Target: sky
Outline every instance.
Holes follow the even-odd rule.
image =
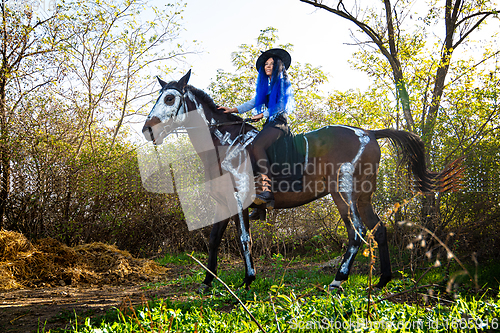
[[[179,40],[192,45],[191,41],[196,40],[199,44],[200,53],[188,55],[185,63],[179,63],[177,70],[168,77],[162,79],[167,81],[180,79],[188,70],[193,70],[189,84],[206,91],[212,79],[216,77],[218,68],[232,73],[235,69],[231,63],[231,53],[237,51],[241,44],[255,44],[261,30],[271,27],[277,28],[278,42],[282,44],[290,43],[294,45],[292,53],[292,62],[309,63],[315,67],[320,67],[328,76],[329,81],[320,88],[325,92],[336,89],[342,91],[353,89],[365,90],[370,85],[370,80],[365,73],[353,69],[349,63],[353,53],[359,50],[351,36],[353,32],[362,40],[367,40],[365,36],[357,31],[357,27],[352,23],[334,14],[314,7],[299,0],[183,0],[187,5],[182,14],[183,19],[179,22],[185,30],[181,34]],[[490,20],[489,28],[471,35],[475,39],[491,36],[491,32],[500,31],[500,20]],[[162,6],[166,0],[150,0],[151,5]],[[411,9],[414,13],[420,11],[416,6],[422,4],[415,1]],[[464,46],[453,58],[459,57],[468,48]],[[435,37],[443,36],[441,31],[435,31]]]
[[[191,68],[192,72],[190,83],[196,87],[206,89],[210,82],[211,78],[215,78],[218,69],[234,71],[230,59],[231,53],[238,50],[240,44],[254,44],[261,31],[269,26],[278,29],[279,43],[290,43],[295,46],[291,53],[292,62],[309,63],[316,67],[320,67],[329,75],[329,83],[322,89],[326,91],[333,89],[345,90],[358,88],[363,89],[367,88],[370,82],[367,76],[359,71],[352,69],[348,61],[359,47],[355,45],[351,35],[357,28],[354,24],[336,15],[297,0],[184,0],[187,4],[181,23],[186,30],[180,37],[186,41],[197,40],[200,44],[201,54],[188,56],[186,64],[179,67],[179,73],[173,74],[179,77],[170,77],[169,80],[176,80],[185,72]],[[481,36],[491,36],[491,32],[500,29],[499,20],[489,19],[488,29],[484,29],[470,36],[474,39],[481,39]],[[422,3],[414,1],[411,11],[418,12]],[[436,36],[442,36],[442,31],[436,31]],[[367,37],[357,33],[364,41]],[[466,45],[461,51],[467,50]],[[453,56],[459,57],[460,53]]]
[[[345,43],[352,43],[349,29],[355,29],[354,25],[332,14],[296,0],[186,0],[187,6],[183,14],[182,26],[187,30],[179,36],[185,41],[198,40],[202,53],[188,56],[186,64],[180,66],[177,76],[191,68],[192,72],[190,84],[201,89],[207,89],[211,79],[215,77],[218,69],[234,71],[230,59],[231,53],[238,50],[240,44],[254,44],[261,30],[271,26],[278,30],[279,44],[292,43],[294,47],[291,53],[292,62],[309,63],[316,67],[320,67],[330,75],[327,87],[335,89],[362,88],[368,84],[365,74],[351,70],[348,60],[358,48]],[[176,80],[181,77],[170,77],[169,80]]]

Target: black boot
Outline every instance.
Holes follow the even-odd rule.
[[[262,177],[262,192],[256,195],[255,200],[254,198],[254,203],[258,205],[265,204],[267,209],[273,209],[274,207],[274,196],[272,192],[271,191],[271,180],[267,175],[263,174]]]
[[[249,220],[254,221],[254,220],[258,220],[265,221],[266,219],[266,210],[261,208],[254,208],[249,216]]]

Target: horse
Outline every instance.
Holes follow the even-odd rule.
[[[376,288],[384,288],[392,278],[386,227],[374,211],[371,200],[376,188],[376,179],[381,153],[377,140],[388,138],[400,152],[402,165],[406,166],[412,175],[416,189],[422,192],[445,191],[456,185],[457,166],[453,163],[441,172],[430,172],[425,161],[425,147],[420,138],[411,132],[391,129],[369,130],[343,125],[330,125],[304,134],[305,147],[305,170],[303,178],[303,187],[301,192],[275,192],[274,209],[286,209],[300,206],[330,194],[347,229],[348,239],[347,248],[333,281],[328,286],[328,290],[342,290],[341,284],[347,280],[356,255],[365,239],[367,230],[371,230],[379,249],[380,275]],[[184,127],[196,151],[205,163],[206,173],[220,173],[223,169],[230,172],[233,177],[238,178],[238,172],[231,172],[236,168],[224,166],[224,160],[217,156],[207,157],[207,142],[217,149],[231,146],[246,152],[251,151],[251,140],[258,132],[253,126],[237,115],[223,113],[207,93],[188,84],[191,73],[191,69],[180,80],[167,83],[158,78],[161,88],[158,99],[147,117],[142,132],[147,140],[158,146],[168,134],[180,127]],[[245,274],[242,284],[247,290],[256,278],[256,272],[252,258],[248,207],[238,201],[238,212],[213,224],[209,241],[208,269],[216,275],[218,248],[231,218],[237,226],[240,252],[244,260]],[[214,277],[208,270],[199,292],[205,292],[211,288]],[[228,194],[214,191],[213,196],[218,203],[224,203]],[[234,192],[235,197],[245,191],[235,185]],[[233,166],[241,159],[233,158],[229,165]],[[257,207],[252,203],[249,207]]]

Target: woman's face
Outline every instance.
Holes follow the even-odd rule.
[[[269,58],[265,63],[264,67],[265,73],[268,77],[271,77],[273,72],[274,61],[273,58]]]

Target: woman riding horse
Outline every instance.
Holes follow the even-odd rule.
[[[255,97],[245,103],[233,108],[223,107],[218,107],[224,110],[224,113],[244,113],[254,109],[252,120],[260,120],[265,116],[267,119],[262,129],[253,141],[252,151],[256,161],[258,172],[262,177],[262,192],[256,195],[254,202],[258,205],[270,203],[274,201],[274,196],[272,192],[271,169],[268,156],[266,150],[276,141],[281,137],[290,133],[287,122],[286,115],[295,111],[295,103],[293,94],[291,84],[286,71],[289,67],[291,63],[291,55],[286,51],[279,48],[273,48],[261,54],[257,60],[256,67],[258,74]],[[264,212],[254,211],[251,216],[251,219],[257,219]]]
[[[378,245],[380,262],[380,279],[375,287],[382,288],[393,278],[385,225],[376,214],[372,204],[372,197],[376,190],[378,165],[381,157],[381,151],[377,139],[389,138],[401,153],[402,161],[415,180],[416,189],[422,192],[446,191],[459,187],[461,168],[459,159],[440,172],[429,171],[425,161],[425,148],[421,139],[413,133],[391,129],[369,130],[343,125],[329,125],[311,132],[303,133],[307,164],[310,170],[303,175],[304,190],[299,192],[276,192],[275,209],[283,209],[297,207],[330,194],[345,225],[349,240],[346,251],[334,279],[329,285],[328,290],[341,290],[341,284],[347,280],[356,255],[365,240],[366,233],[369,229]],[[208,271],[200,288],[201,293],[211,288],[217,268],[218,251],[230,218],[235,222],[238,232],[238,242],[245,266],[245,277],[242,284],[248,289],[256,277],[256,271],[252,260],[250,228],[246,198],[252,179],[252,173],[240,172],[233,162],[247,165],[246,150],[251,139],[257,137],[255,129],[240,118],[217,110],[214,102],[207,94],[187,84],[190,76],[190,71],[179,80],[168,83],[159,80],[162,87],[159,96],[145,123],[142,131],[146,139],[157,145],[162,143],[165,137],[179,127],[185,127],[195,150],[202,159],[211,151],[229,152],[221,158],[215,153],[214,162],[204,163],[215,170],[217,176],[229,175],[230,181],[226,191],[211,191],[211,197],[218,203],[209,243]],[[268,123],[263,132],[277,128],[278,133],[282,136],[282,122],[277,121],[287,108],[275,108],[280,99],[275,99],[273,109],[273,90],[271,85],[268,104]],[[287,63],[285,57],[274,57],[273,70],[281,60],[286,68]],[[263,109],[261,95],[257,94],[254,104]],[[277,78],[271,74],[271,82]]]

